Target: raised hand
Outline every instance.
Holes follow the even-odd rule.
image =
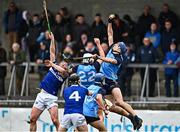
[[[52,66],[52,62],[49,60],[45,60],[44,62],[45,66],[50,67]]]
[[[54,35],[51,31],[49,34],[49,38],[52,40],[54,40]]]
[[[112,23],[115,17],[115,14],[110,14],[108,20],[109,23]]]
[[[100,44],[100,39],[98,38],[94,38],[94,42],[97,44]]]

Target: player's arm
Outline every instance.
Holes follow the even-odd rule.
[[[118,64],[118,61],[116,59],[104,57],[98,56],[98,60],[99,59],[105,62],[114,64]]]
[[[108,115],[108,111],[105,106],[104,103],[103,99],[102,94],[97,94],[96,99],[96,101],[100,109],[102,109],[104,111],[105,115]]]
[[[113,33],[112,24],[113,20],[115,17],[115,15],[113,14],[111,14],[108,19],[108,24],[107,28],[108,40],[109,46],[110,46],[114,43],[113,40]]]
[[[55,41],[53,33],[52,32],[49,34],[50,40],[51,38],[50,49],[50,60],[51,62],[55,62],[55,56],[56,58],[55,51]]]
[[[44,62],[47,67],[52,67],[54,68],[59,72],[64,74],[68,71],[66,70],[60,66],[55,64],[51,61],[49,60],[45,60]]]
[[[105,54],[102,48],[99,38],[94,38],[94,42],[95,42],[99,52],[99,54],[101,57],[105,57]],[[97,60],[101,65],[102,61],[102,60],[99,59]]]

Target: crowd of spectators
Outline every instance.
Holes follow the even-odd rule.
[[[148,64],[153,63],[176,64],[175,63],[179,56],[178,50],[180,39],[180,22],[175,12],[172,11],[167,3],[162,5],[162,10],[159,14],[158,19],[151,14],[151,8],[149,5],[145,5],[142,13],[136,22],[127,14],[120,18],[116,13],[116,18],[113,23],[113,31],[114,43],[121,41],[125,42],[128,48],[127,55],[127,59],[122,67],[122,72],[119,73],[119,83],[122,89],[123,95],[131,96],[130,82],[133,74],[133,70],[127,69],[126,64],[135,62]],[[47,59],[49,58],[49,53],[50,39],[48,35],[48,30],[47,23],[44,12],[37,14],[33,14],[26,10],[23,11],[19,9],[14,2],[10,2],[8,9],[4,14],[4,25],[5,33],[7,34],[9,42],[8,49],[14,52],[10,52],[8,61],[11,63],[22,62],[29,60],[30,62],[34,62],[41,64]],[[93,23],[91,24],[86,23],[84,14],[76,14],[74,17],[65,6],[55,13],[48,10],[48,14],[50,25],[56,41],[57,51],[59,58],[64,54],[70,57],[82,56],[85,53],[99,54],[93,40],[96,37],[100,39],[103,48],[106,54],[108,50],[106,24],[102,19],[100,13],[97,13],[94,17]],[[170,80],[174,80],[174,96],[178,96],[178,72],[176,68],[173,75],[169,74],[170,69],[166,69],[165,73],[166,77],[166,86],[167,96],[170,97]],[[150,76],[149,87],[150,89],[149,96],[154,96],[154,92],[156,77],[156,69],[150,69]],[[48,69],[42,66],[39,66],[38,70],[41,80]],[[141,76],[143,79],[145,70],[141,69]],[[1,57],[0,62],[4,62],[6,61],[5,57]],[[15,54],[19,57],[20,61],[16,59]],[[29,72],[34,72],[33,66]],[[14,51],[14,48],[18,48],[18,51]],[[3,77],[2,76],[0,81],[2,84]],[[0,94],[5,92],[2,89]],[[0,52],[5,52],[1,49],[0,47]],[[173,45],[175,48],[172,50]],[[2,54],[6,57],[5,53]],[[20,75],[19,79],[22,80]],[[29,56],[27,58],[23,56]],[[1,67],[0,70],[4,70]],[[1,75],[5,77],[5,74]]]

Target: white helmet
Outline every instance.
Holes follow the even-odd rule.
[[[81,61],[84,63],[91,63],[91,58],[85,58],[88,57],[92,57],[92,54],[88,53],[85,53],[83,56],[84,59]]]

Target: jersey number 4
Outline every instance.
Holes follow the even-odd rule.
[[[69,99],[74,99],[76,101],[80,101],[78,100],[82,98],[80,97],[78,91],[74,91],[69,97]]]

